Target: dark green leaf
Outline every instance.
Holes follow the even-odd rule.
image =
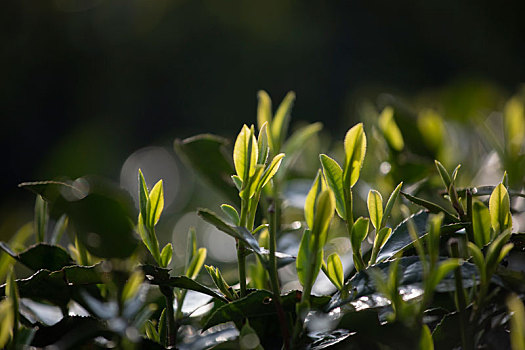
[[[375,286],[368,273],[368,269],[379,269],[384,275],[388,274],[390,268],[391,262],[381,262],[355,275],[351,279],[347,281],[346,286],[352,288],[352,293],[347,297],[342,298],[340,292],[336,293],[332,298],[326,310],[328,311],[357,299],[363,296],[369,296],[377,291]],[[399,281],[399,286],[421,286],[423,279],[423,268],[421,262],[417,256],[406,256],[398,259],[399,264],[398,268],[401,273]],[[469,288],[473,286],[475,280],[480,278],[475,265],[465,261],[460,268],[464,283],[465,288]],[[450,292],[455,290],[455,280],[453,272],[449,272],[437,285],[435,291],[442,293]],[[449,258],[441,257],[439,261],[447,261]]]
[[[171,277],[169,274],[169,270],[161,268],[156,267],[151,265],[142,265],[141,267],[145,275],[147,280],[152,284],[162,286],[167,286],[179,288],[187,289],[199,292],[205,294],[222,301],[227,302],[225,298],[215,291],[185,276],[181,276]]]
[[[484,246],[489,243],[491,236],[490,232],[491,226],[491,219],[489,211],[487,207],[479,201],[474,201],[472,209],[472,226],[474,237],[476,243],[480,248]]]
[[[427,232],[427,223],[429,215],[426,211],[420,211],[400,223],[393,231],[389,238],[380,250],[377,259],[378,262],[391,258],[400,251],[408,247],[412,244],[412,239],[408,230],[408,220],[413,220],[417,232],[419,237],[424,236]]]
[[[0,248],[12,257],[34,271],[45,269],[52,271],[56,271],[61,269],[66,266],[73,265],[74,263],[72,259],[66,251],[58,246],[54,246],[43,243],[36,244],[28,248],[24,251],[18,254],[14,253],[4,242],[0,242]]]
[[[443,212],[448,220],[451,221],[456,222],[459,220],[456,216],[437,204],[433,203],[421,198],[416,197],[404,192],[400,193],[407,198],[410,201],[425,208],[432,213],[437,214],[441,212]]]

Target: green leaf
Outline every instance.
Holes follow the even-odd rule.
[[[302,286],[304,287],[310,274],[310,270],[312,267],[312,256],[316,252],[312,252],[312,238],[310,230],[306,229],[303,234],[300,243],[296,261],[296,267],[298,279]]]
[[[197,213],[206,221],[216,227],[220,230],[233,237],[240,240],[246,244],[251,250],[259,256],[262,257],[265,255],[265,251],[259,246],[257,241],[254,237],[250,231],[243,227],[235,226],[231,226],[226,223],[221,219],[214,213],[207,209],[198,209]]]
[[[147,219],[146,223],[149,228],[153,228],[157,224],[159,220],[164,207],[163,181],[161,180],[156,183],[152,189],[149,194],[149,198],[146,205]]]
[[[381,221],[381,225],[379,226],[383,227],[386,225],[386,221],[390,215],[398,196],[403,184],[401,181],[391,194],[389,198],[385,207],[384,213]]]
[[[333,253],[327,258],[326,267],[326,274],[332,283],[336,286],[338,290],[341,290],[344,284],[344,276],[343,267],[340,258],[337,253]]]
[[[461,265],[461,259],[447,259],[439,264],[436,270],[432,274],[432,278],[429,283],[429,290],[434,290],[437,285],[448,275],[454,270]]]
[[[266,169],[262,175],[258,185],[256,191],[259,191],[269,182],[279,169],[281,163],[285,155],[284,153],[280,153],[273,158],[270,164]]]
[[[230,175],[235,171],[232,165],[232,159],[231,154],[227,149],[229,142],[227,139],[217,136],[208,134],[204,134],[181,140],[175,140],[174,147],[176,152],[186,164],[190,168],[196,171],[199,176],[209,184],[226,196],[232,202],[238,200],[238,190],[235,189],[232,183],[229,179]]]
[[[321,175],[319,170],[311,188],[307,195],[305,202],[304,210],[305,214],[305,218],[307,225],[310,229],[313,229],[315,208],[317,201],[318,196],[322,188]]]
[[[241,179],[236,175],[232,175],[231,177],[234,184],[238,191],[241,191],[243,183]]]
[[[355,274],[351,279],[347,281],[344,288],[352,288],[352,293],[348,294],[339,292],[334,295],[324,311],[327,312],[364,296],[370,296],[377,292],[376,288],[369,275],[369,271],[376,269],[386,276],[391,269],[392,261],[384,261]],[[421,285],[424,279],[423,266],[418,256],[407,256],[396,259],[400,273],[399,278],[399,287],[408,286]],[[471,288],[479,276],[475,265],[465,261],[460,267],[461,274],[463,279],[465,288]],[[436,286],[435,291],[441,293],[453,292],[455,289],[455,283],[454,274],[447,274]],[[448,260],[448,258],[441,257],[439,263]]]
[[[222,323],[232,321],[237,324],[245,319],[249,319],[253,327],[254,323],[251,320],[265,318],[263,323],[268,327],[269,322],[275,322],[277,316],[274,301],[273,294],[266,290],[257,290],[244,297],[233,301],[218,308],[206,321],[203,330]],[[282,296],[282,305],[285,311],[293,312],[295,306],[301,299],[297,297],[301,293],[294,290]],[[312,296],[311,301],[312,308],[316,309],[326,304],[328,297],[318,297]]]
[[[435,164],[437,169],[444,184],[448,191],[448,189],[449,189],[452,182],[452,181],[449,174],[445,168],[439,161],[435,160]]]
[[[251,129],[244,125],[237,137],[234,147],[233,157],[236,173],[243,182],[245,182],[255,173],[255,165],[257,164],[258,150],[257,141]]]
[[[425,208],[430,212],[436,214],[442,212],[446,215],[447,220],[455,222],[459,221],[459,219],[453,214],[437,204],[433,203],[421,198],[413,196],[407,193],[403,192],[400,193],[404,196],[410,201]]]
[[[213,266],[204,265],[208,273],[217,287],[228,299],[232,300],[237,299],[237,295],[233,289],[229,286],[222,276],[219,269]]]
[[[52,271],[56,271],[61,269],[66,266],[69,266],[74,264],[73,260],[65,250],[57,246],[54,246],[43,243],[36,244],[30,247],[18,254],[14,253],[4,242],[0,242],[0,248],[5,252],[16,260],[32,270],[35,271],[42,269],[46,269]]]
[[[379,127],[383,134],[389,146],[394,150],[400,152],[404,147],[404,141],[401,132],[394,119],[394,111],[392,107],[386,107],[381,113],[378,120]]]
[[[366,151],[366,136],[363,128],[363,124],[359,123],[352,127],[347,133],[344,140],[345,158],[345,165],[343,171],[344,186],[352,188],[358,180],[363,163]]]
[[[361,217],[357,219],[352,227],[351,237],[352,250],[356,253],[361,251],[361,243],[366,237],[368,233],[369,225],[369,219]]]
[[[154,232],[152,232],[155,228],[148,228],[145,224],[143,220],[142,214],[139,213],[137,228],[137,230],[144,244],[154,258],[156,262],[160,264],[160,254],[158,241]]]
[[[132,299],[137,293],[138,292],[141,285],[144,280],[144,275],[142,271],[140,270],[136,270],[138,271],[133,272],[129,278],[126,282],[122,291],[122,300],[125,301]]]
[[[392,233],[392,229],[388,227],[383,227],[377,232],[375,237],[371,256],[369,265],[371,265],[375,264],[379,250],[381,249]]]
[[[173,248],[171,243],[169,243],[165,245],[160,254],[160,266],[165,268],[166,267],[169,265],[172,259],[173,252]]]
[[[258,142],[258,152],[259,150],[258,159],[258,164],[265,164],[267,160],[269,153],[269,143],[268,139],[267,130],[268,123],[264,123],[259,129]]]
[[[478,201],[474,201],[472,208],[472,227],[474,236],[474,240],[477,245],[481,248],[490,242],[491,234],[490,235],[491,221],[491,217],[488,208],[482,203]]]
[[[427,232],[427,222],[429,214],[425,211],[420,211],[401,222],[393,231],[389,238],[380,250],[377,259],[379,262],[392,257],[400,251],[401,251],[412,245],[412,239],[408,230],[408,220],[413,220],[417,232],[419,237],[424,236]]]
[[[15,320],[14,314],[12,310],[12,303],[10,299],[5,299],[0,302],[0,347],[4,348],[8,343],[11,337]]]
[[[507,148],[511,156],[516,156],[519,154],[525,139],[525,120],[524,103],[514,96],[507,102],[504,108],[504,124],[505,136]]]
[[[165,344],[167,336],[167,331],[166,312],[166,308],[164,308],[161,313],[158,324],[157,329],[159,336],[159,341],[161,345],[165,346]]]
[[[383,203],[381,194],[375,190],[370,190],[368,195],[367,204],[370,220],[377,232],[380,229],[383,216]]]
[[[144,326],[145,333],[148,338],[154,341],[159,343],[160,341],[159,335],[153,324],[151,320],[147,320]]]
[[[258,98],[257,117],[258,129],[262,130],[264,124],[271,125],[272,121],[272,103],[270,97],[265,90],[261,90],[257,93]]]
[[[293,106],[295,99],[295,94],[293,91],[289,91],[279,106],[275,113],[274,118],[270,125],[270,129],[273,141],[272,144],[274,154],[280,151],[281,146],[283,143],[287,133],[290,121],[291,115],[291,110]]]
[[[199,292],[210,296],[214,298],[222,301],[227,302],[227,300],[215,291],[193,280],[186,276],[179,276],[171,277],[169,274],[169,270],[150,265],[142,265],[141,267],[144,272],[144,274],[147,278],[146,279],[150,284],[162,286],[167,286],[177,288],[187,289]]]
[[[495,238],[493,242],[489,246],[486,253],[486,258],[485,258],[487,270],[495,270],[500,261],[499,259],[503,250],[503,246],[507,243],[510,238],[511,234],[508,230]]]
[[[41,195],[37,195],[35,204],[34,223],[34,229],[36,236],[36,241],[39,243],[44,242],[45,238],[45,234],[47,226],[48,216],[47,207],[47,203]]]
[[[491,219],[491,223],[492,227],[497,234],[502,232],[507,229],[512,227],[512,220],[510,212],[510,201],[508,193],[504,185],[501,183],[495,187],[490,197],[489,202],[489,210]]]
[[[191,262],[187,270],[186,271],[186,276],[192,279],[195,279],[198,275],[204,264],[206,258],[207,252],[206,248],[199,248],[197,252],[193,257]]]
[[[423,324],[421,330],[421,332],[419,344],[419,349],[422,350],[434,350],[434,345],[431,332],[430,331],[429,327],[425,324]]]
[[[335,200],[332,192],[327,189],[323,189],[318,198],[317,201],[315,210],[314,223],[312,231],[312,235],[319,237],[319,245],[321,249],[326,243],[328,229],[335,210]]]
[[[221,210],[228,216],[234,225],[238,226],[240,222],[240,219],[239,214],[236,209],[232,206],[227,204],[222,204],[221,206]]]
[[[139,205],[140,213],[144,216],[142,217],[147,217],[147,203],[149,199],[149,192],[147,188],[146,182],[142,172],[139,168],[138,175],[138,182],[139,190],[138,188],[139,196]]]
[[[320,154],[320,161],[322,165],[323,171],[324,176],[328,185],[331,189],[333,191],[336,202],[336,209],[339,216],[344,219],[346,218],[346,214],[344,202],[343,179],[343,172],[341,168],[337,162],[325,154]]]
[[[481,276],[485,276],[485,259],[482,252],[478,246],[471,242],[467,242],[468,250],[470,255],[472,256],[474,264],[477,266]]]

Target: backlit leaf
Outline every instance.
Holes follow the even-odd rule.
[[[404,141],[401,132],[394,119],[394,111],[392,107],[386,107],[381,113],[378,120],[379,127],[381,130],[389,146],[396,151],[401,151],[404,147]]]
[[[491,236],[490,232],[491,226],[491,217],[488,208],[482,203],[478,201],[474,201],[472,208],[472,225],[475,243],[481,248],[482,247],[489,243]]]
[[[368,195],[367,204],[370,220],[377,232],[380,229],[383,216],[383,203],[381,194],[375,190],[371,190]]]
[[[345,206],[344,203],[343,180],[343,172],[341,168],[337,162],[325,154],[320,154],[320,161],[322,165],[324,175],[326,179],[328,185],[331,189],[333,191],[336,202],[336,208],[338,215],[342,218],[346,218]]]
[[[398,185],[393,191],[390,196],[386,204],[381,223],[381,227],[383,227],[386,225],[386,221],[390,215],[396,201],[398,197],[403,184],[403,182],[402,182],[398,184]]]
[[[361,243],[366,237],[368,233],[369,223],[369,219],[361,217],[357,219],[352,227],[351,237],[351,241],[352,247],[354,252],[359,252],[361,249]]]
[[[147,215],[147,220],[146,224],[147,224],[149,228],[153,228],[158,222],[162,213],[164,205],[163,180],[159,180],[154,186],[150,192],[146,207]]]
[[[287,133],[290,121],[291,115],[291,110],[293,106],[295,99],[295,94],[293,91],[289,91],[279,106],[275,113],[273,121],[271,122],[270,129],[273,140],[272,149],[273,153],[279,152]]]
[[[495,187],[490,197],[489,204],[489,209],[491,220],[491,224],[495,232],[498,233],[502,232],[508,228],[512,227],[512,221],[510,211],[510,201],[508,193],[504,185],[500,183],[500,184]]]
[[[345,165],[343,171],[344,186],[348,187],[353,187],[358,180],[363,163],[366,151],[366,136],[363,128],[363,124],[359,123],[354,126],[347,132],[344,140],[345,158]]]
[[[340,259],[337,253],[332,253],[327,259],[326,265],[327,275],[330,280],[339,290],[342,289],[344,282],[344,276],[343,267]]]

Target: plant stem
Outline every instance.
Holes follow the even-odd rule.
[[[247,293],[246,289],[246,260],[245,247],[244,243],[237,239],[237,249],[238,269],[240,288],[241,297],[245,297]],[[240,227],[246,227],[247,218],[248,214],[248,210],[249,200],[245,198],[241,198],[241,208]]]
[[[278,317],[280,323],[284,349],[288,350],[290,348],[289,337],[289,331],[285,313],[282,307],[280,291],[277,268],[276,255],[275,257],[276,247],[276,213],[274,204],[275,200],[268,209],[269,221],[269,233],[270,239],[269,246],[270,250],[269,261],[269,268],[270,282],[274,296],[274,303]]]
[[[466,303],[464,291],[461,271],[461,267],[459,265],[454,271],[458,309],[460,320],[461,337],[462,343],[462,348],[465,350],[473,350],[473,344],[469,340],[471,338],[468,333],[467,319],[465,309],[466,311]],[[451,240],[450,244],[450,248],[451,254],[453,258],[460,258],[459,246],[459,242],[456,240]]]
[[[172,287],[162,286],[160,288],[161,293],[165,296],[166,304],[167,331],[167,346],[170,347],[170,346],[174,347],[176,343],[177,329],[178,328],[175,321],[174,308],[173,309],[174,301],[174,295]]]

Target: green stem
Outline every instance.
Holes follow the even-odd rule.
[[[246,282],[246,261],[245,246],[243,242],[237,240],[237,248],[238,268],[240,288],[241,297],[245,297],[247,293]],[[241,208],[240,227],[246,227],[247,220],[248,214],[248,210],[247,206],[249,205],[249,200],[246,198],[241,198]]]
[[[461,267],[459,265],[454,272],[455,279],[457,300],[458,306],[458,310],[460,318],[460,328],[461,332],[462,348],[465,350],[473,350],[473,344],[468,340],[472,338],[468,335],[467,317],[465,310],[466,310],[466,303],[464,291],[461,271]],[[460,258],[459,246],[459,242],[456,240],[452,240],[450,243],[450,250],[452,258]]]
[[[469,241],[474,242],[474,237],[472,221],[472,193],[470,189],[467,189],[466,191],[467,203],[467,207],[466,220],[471,223],[466,227],[467,235]]]
[[[174,305],[174,297],[173,288],[165,286],[161,286],[160,289],[161,293],[165,296],[166,304],[167,331],[167,347],[174,347],[176,344],[176,333],[178,328],[176,324],[173,305]]]
[[[283,339],[283,345],[285,350],[290,349],[289,331],[285,313],[282,306],[279,283],[276,258],[275,254],[276,250],[276,211],[273,202],[268,209],[269,221],[269,231],[270,239],[269,246],[270,250],[269,261],[269,268],[270,282],[274,296],[274,303],[281,328],[281,332]]]

